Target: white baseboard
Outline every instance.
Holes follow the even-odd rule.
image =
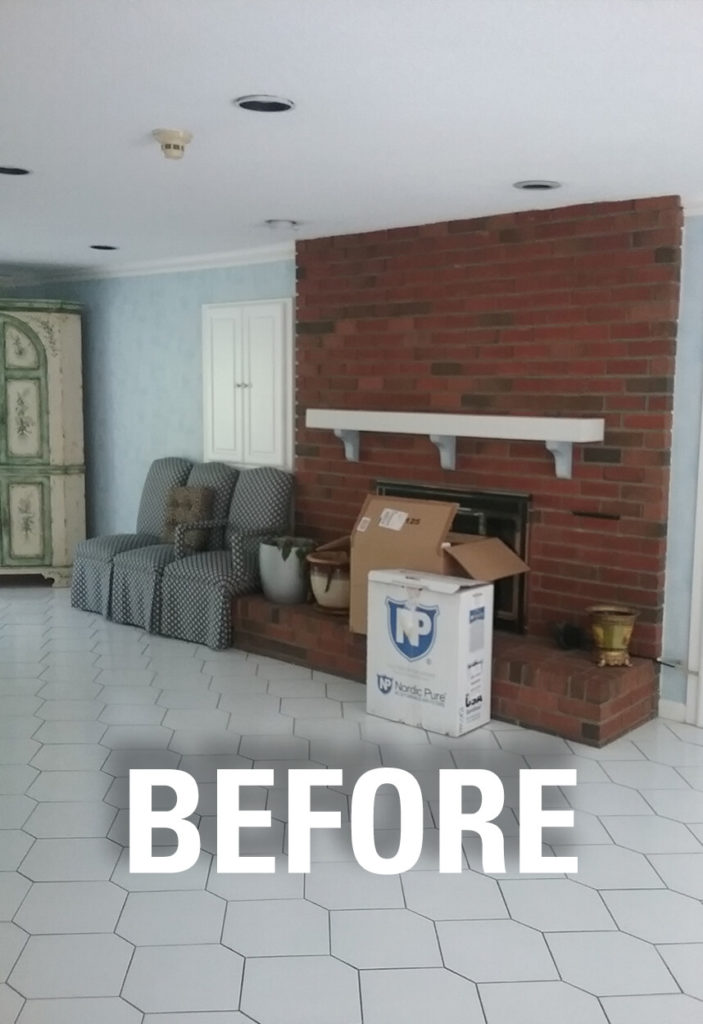
[[[658,708],[658,717],[678,722],[686,722],[686,704],[664,698],[660,698]]]

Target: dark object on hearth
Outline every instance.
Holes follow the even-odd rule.
[[[581,649],[590,647],[590,640],[587,633],[575,624],[566,622],[560,622],[553,625],[553,635],[558,647],[565,650],[576,649]]]

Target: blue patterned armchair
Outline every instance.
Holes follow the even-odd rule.
[[[71,603],[74,607],[108,616],[110,611],[113,560],[120,553],[159,543],[163,530],[167,506],[168,493],[172,487],[184,485],[192,468],[192,461],[176,457],[166,457],[154,461],[149,469],[142,492],[137,519],[136,533],[100,536],[81,541],[75,551],[71,589]]]
[[[231,645],[232,598],[259,589],[258,550],[260,538],[289,532],[292,518],[293,476],[289,473],[275,468],[262,467],[241,470],[236,482],[227,519],[199,522],[176,528],[176,558],[167,564],[160,578],[160,623],[158,631],[163,635],[203,644],[213,649],[223,649]],[[184,546],[188,530],[218,527],[225,529],[224,548],[187,554]]]
[[[114,559],[109,617],[115,622],[140,626],[148,632],[159,632],[161,618],[160,611],[161,578],[167,566],[177,557],[176,542],[153,544],[117,554]],[[233,490],[238,476],[238,469],[224,463],[208,462],[195,464],[187,477],[186,488],[198,491],[204,488],[212,499],[212,520],[218,524],[225,520],[230,508]],[[224,530],[222,524],[204,531],[204,547],[211,552],[222,548],[224,543]],[[182,557],[186,552],[185,542],[181,540],[177,556]],[[175,526],[176,538],[182,535],[183,527]]]

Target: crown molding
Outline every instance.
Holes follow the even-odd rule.
[[[295,244],[292,240],[270,246],[154,261],[147,261],[118,265],[67,269],[57,267],[55,271],[44,267],[34,273],[29,271],[5,278],[6,282],[12,281],[13,286],[31,285],[64,281],[92,280],[200,271],[275,262],[295,259]]]

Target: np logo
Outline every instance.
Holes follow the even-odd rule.
[[[391,692],[393,684],[393,677],[381,674],[377,674],[377,685],[380,692],[384,694],[387,694]]]
[[[407,603],[386,598],[389,634],[394,647],[403,657],[410,661],[421,659],[429,653],[435,642],[438,608],[419,605],[408,608]]]

